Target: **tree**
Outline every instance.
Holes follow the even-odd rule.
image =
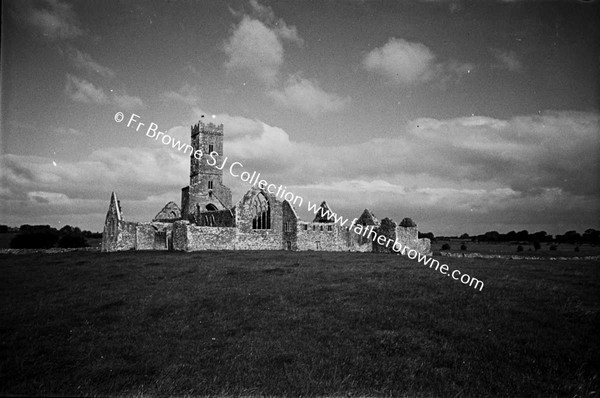
[[[49,230],[44,232],[36,232],[20,233],[13,238],[10,243],[10,247],[19,249],[30,248],[38,248],[45,249],[53,247],[56,243],[58,239],[58,234]]]
[[[469,234],[465,233],[463,233],[460,237],[460,239],[470,239],[470,238]]]
[[[534,240],[535,241],[544,242],[550,240],[551,240],[552,237],[548,235],[546,231],[539,231],[535,233],[530,235],[530,238]]]
[[[516,240],[521,241],[529,241],[529,234],[527,230],[521,230],[523,231],[519,231],[516,235]]]
[[[386,239],[383,245],[374,240],[373,243],[373,251],[381,253],[391,253],[393,248],[391,244],[386,247],[388,240],[394,242],[396,238],[396,234],[395,230],[397,225],[390,219],[386,217],[382,220],[378,229],[378,236],[384,236]]]
[[[558,242],[565,243],[576,243],[581,242],[582,238],[580,234],[575,231],[568,231],[563,235],[557,235],[556,239]]]
[[[432,232],[424,233],[420,233],[419,231],[418,236],[419,239],[423,238],[427,238],[431,241],[433,242],[435,239],[435,237],[433,233]]]
[[[65,235],[73,233],[73,227],[72,227],[69,225],[64,225],[59,231],[59,232],[61,235]]]
[[[14,237],[10,243],[10,248],[35,248],[46,249],[54,247],[58,242],[58,247],[67,248],[86,247],[88,246],[83,233],[80,228],[67,225],[58,230],[48,225],[32,225],[24,224],[19,227],[19,234]]]
[[[495,241],[495,242],[499,241],[500,235],[497,231],[489,231],[491,232],[486,232],[483,237],[483,240],[486,241]]]
[[[600,231],[593,229],[587,229],[582,236],[582,240],[587,243],[594,244],[599,244],[600,242]]]
[[[85,237],[81,234],[77,234],[73,233],[74,234],[63,235],[58,241],[57,246],[61,248],[74,248],[87,247],[89,246],[86,241]]]

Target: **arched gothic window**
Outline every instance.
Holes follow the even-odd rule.
[[[271,223],[270,206],[268,200],[262,192],[260,192],[253,198],[251,207],[253,216],[252,225],[252,229],[271,229]]]

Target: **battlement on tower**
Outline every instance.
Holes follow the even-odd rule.
[[[223,170],[213,166],[205,160],[209,155],[216,160],[216,164],[222,164],[224,150],[223,146],[224,132],[223,124],[216,125],[210,122],[206,123],[200,120],[197,124],[191,126],[191,145],[195,151],[199,150],[205,155],[199,158],[191,154],[190,159],[190,181],[189,186],[182,189],[181,204],[181,218],[185,220],[195,219],[200,213],[205,211],[228,210],[232,207],[232,199],[231,190],[223,184]]]
[[[205,123],[200,121],[196,124],[191,126],[191,133],[192,137],[200,133],[212,135],[223,135],[224,127],[223,129],[223,124],[216,125],[211,122]]]

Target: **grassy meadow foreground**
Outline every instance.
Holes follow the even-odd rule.
[[[0,295],[0,395],[133,395],[137,396],[198,395],[296,395],[441,396],[596,396],[600,363],[600,269],[597,261],[498,260],[442,258],[437,259],[486,282],[482,292],[461,284],[402,256],[380,254],[293,252],[146,252],[98,253],[77,252],[57,254],[0,255],[1,284]]]

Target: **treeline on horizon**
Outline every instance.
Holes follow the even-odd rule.
[[[18,233],[10,240],[10,248],[21,249],[47,249],[56,247],[61,248],[71,248],[90,247],[86,239],[95,238],[102,238],[102,233],[85,230],[67,225],[59,229],[46,225],[30,225],[26,224],[19,227],[12,227],[5,225],[0,225],[0,233]]]
[[[448,241],[452,239],[475,242],[526,242],[533,243],[538,242],[584,244],[582,243],[596,244],[600,244],[600,231],[591,228],[586,230],[581,234],[573,230],[565,232],[564,234],[555,236],[547,234],[547,231],[541,231],[530,234],[526,229],[518,232],[513,231],[503,234],[496,231],[490,231],[483,234],[470,236],[469,234],[465,233],[459,236],[436,236],[432,233],[419,233],[419,238],[429,238],[432,242],[439,241]]]
[[[51,248],[56,247],[65,248],[88,247],[87,239],[102,238],[102,232],[93,232],[68,225],[59,229],[46,225],[32,225],[26,224],[19,227],[13,227],[5,225],[0,225],[0,233],[17,233],[10,243],[10,248]],[[490,231],[480,235],[470,235],[466,233],[459,236],[434,236],[433,232],[424,233],[418,232],[419,238],[428,238],[433,242],[440,241],[459,240],[475,242],[495,242],[564,243],[581,244],[585,243],[592,244],[600,244],[600,231],[591,228],[586,230],[581,234],[573,230],[554,236],[541,231],[530,234],[526,229],[518,232],[513,231],[503,234],[496,231]]]

